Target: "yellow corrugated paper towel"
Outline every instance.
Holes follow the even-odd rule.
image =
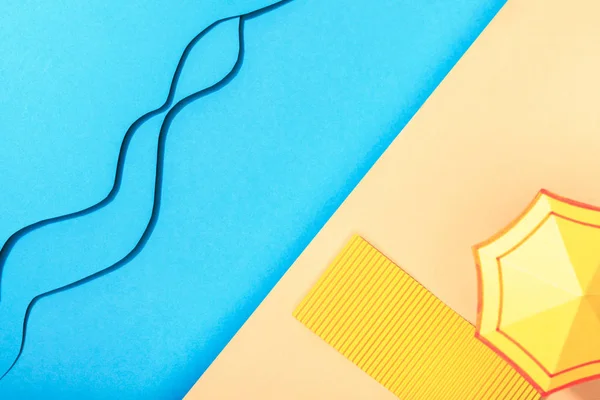
[[[492,350],[475,338],[475,328],[362,238],[355,235],[328,268],[293,313],[299,321],[402,400],[494,400],[530,400],[540,398],[539,394],[522,376]]]

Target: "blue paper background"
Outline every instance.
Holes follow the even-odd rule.
[[[31,313],[24,353],[16,367],[0,383],[0,399],[58,398],[63,399],[180,399],[220,351],[503,4],[500,0],[424,0],[340,1],[296,0],[245,24],[245,60],[237,77],[219,92],[191,104],[173,121],[166,147],[163,206],[155,232],[142,253],[124,268],[80,287],[40,300]],[[120,140],[131,121],[164,102],[175,66],[185,45],[208,24],[222,17],[259,8],[269,1],[143,1],[3,0],[0,25],[0,241],[29,222],[82,209],[101,200],[111,188]],[[151,122],[138,131],[125,167],[132,184],[122,188],[130,194],[117,199],[93,226],[76,220],[26,237],[7,262],[14,284],[3,282],[2,296],[25,290],[74,262],[99,262],[128,250],[137,239],[149,213],[157,123]],[[236,57],[231,35],[225,28],[198,45],[197,59],[184,70],[184,85],[195,87],[221,78]],[[97,235],[92,247],[77,239]],[[54,245],[55,237],[74,238]]]

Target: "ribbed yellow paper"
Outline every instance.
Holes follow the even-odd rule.
[[[529,400],[541,397],[535,389],[500,357],[474,337],[475,328],[433,295],[411,277],[363,239],[356,235],[337,257],[293,313],[298,320],[402,400]]]

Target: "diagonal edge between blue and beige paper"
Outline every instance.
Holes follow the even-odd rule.
[[[190,105],[173,120],[165,151],[162,211],[145,249],[120,270],[77,288],[42,299],[32,310],[22,359],[0,384],[1,398],[82,398],[180,398],[191,386],[491,18],[503,2],[490,3],[461,1],[356,3],[350,4],[296,0],[246,24],[246,55],[238,75],[224,89]],[[134,118],[159,105],[183,45],[202,29],[195,30],[190,5],[172,6],[94,6],[85,9],[65,0],[27,11],[10,3],[5,18],[12,20],[11,40],[1,50],[15,55],[0,70],[6,94],[1,95],[3,142],[1,154],[0,240],[23,225],[94,204],[107,193],[114,173],[119,138]],[[47,247],[51,240],[41,235],[23,244],[22,259],[39,272],[47,263],[49,253],[58,268],[72,262],[74,253],[93,261],[113,250],[114,238],[128,237],[140,226],[127,221],[132,214],[149,215],[145,206],[127,200],[113,214],[124,222],[92,244],[81,243],[82,225],[73,224],[68,230],[53,233],[73,238],[57,251]],[[206,3],[194,5],[197,16],[234,14]],[[181,33],[160,41],[154,31],[172,32],[182,23]],[[84,44],[65,34],[66,27],[80,29]],[[151,144],[141,145],[140,157],[152,152]],[[220,54],[216,47],[207,49],[207,60]],[[123,30],[119,35],[105,31],[113,24]],[[18,259],[6,264],[18,272]],[[125,169],[138,172],[139,166],[126,164]],[[149,179],[142,167],[139,180]],[[36,21],[38,29],[25,28]],[[107,36],[90,34],[95,29]],[[198,73],[216,74],[210,69]]]

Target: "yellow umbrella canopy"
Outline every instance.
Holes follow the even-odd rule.
[[[576,202],[542,190],[524,213],[508,227],[488,240],[474,247],[479,287],[478,314],[476,335],[517,369],[544,395],[584,381],[600,377],[600,208]]]

